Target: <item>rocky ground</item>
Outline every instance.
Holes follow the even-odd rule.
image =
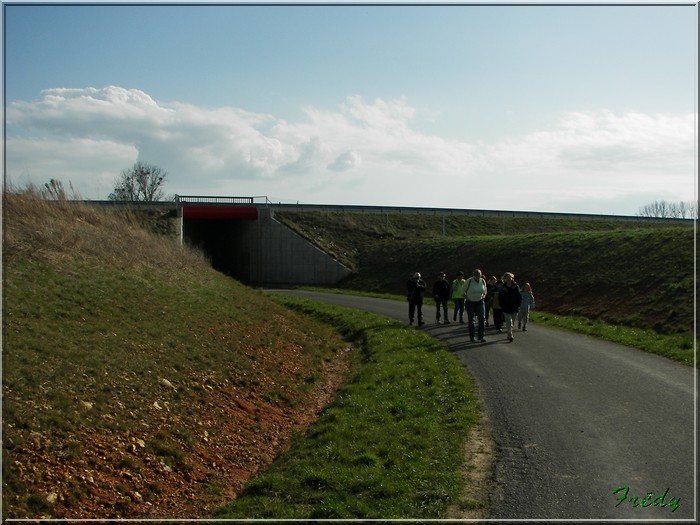
[[[254,387],[245,391],[230,387],[211,388],[211,402],[201,408],[196,418],[173,420],[166,405],[153,407],[151,419],[138,422],[145,431],[140,436],[132,432],[97,433],[86,430],[79,438],[79,453],[71,453],[71,444],[39,434],[32,435],[30,440],[4,459],[4,468],[13,470],[13,480],[26,486],[29,501],[3,498],[3,517],[41,517],[90,519],[125,518],[190,519],[208,517],[215,508],[236,499],[247,479],[268,467],[275,457],[289,447],[293,433],[310,425],[333,398],[348,373],[350,347],[324,366],[323,378],[303,400],[290,400],[289,409],[281,409],[268,403]],[[146,447],[145,437],[169,432],[177,432],[179,436],[187,436],[188,445],[187,454],[169,465],[162,458],[167,451],[155,454]],[[28,507],[32,515],[25,514]]]

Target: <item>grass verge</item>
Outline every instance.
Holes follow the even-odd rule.
[[[609,324],[599,320],[594,320],[578,316],[565,316],[533,311],[530,315],[531,321],[542,325],[560,328],[596,337],[608,341],[620,344],[663,356],[688,366],[698,366],[694,359],[695,351],[695,341],[692,334],[676,334],[668,335],[660,334],[655,331]]]
[[[443,518],[449,505],[456,503],[463,481],[459,469],[463,461],[461,451],[467,431],[478,421],[480,410],[474,385],[456,359],[438,342],[426,334],[410,329],[399,323],[373,314],[300,299],[279,297],[278,301],[296,311],[330,324],[358,346],[355,376],[341,390],[336,400],[304,436],[299,436],[290,450],[278,458],[266,472],[250,482],[237,500],[214,513],[217,518],[337,519],[406,518]]]

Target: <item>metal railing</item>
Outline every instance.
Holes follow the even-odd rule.
[[[345,205],[311,204],[290,204],[276,203],[269,200],[267,196],[211,196],[175,195],[175,201],[141,202],[113,201],[80,201],[93,205],[113,207],[123,207],[149,209],[177,209],[184,204],[210,204],[233,205],[237,204],[262,205],[269,207],[273,212],[284,211],[307,212],[342,213],[387,214],[425,214],[445,216],[458,215],[509,218],[522,218],[586,220],[604,220],[627,221],[691,224],[697,219],[691,218],[668,218],[578,213],[501,210],[441,208],[403,207],[399,206]]]
[[[190,203],[197,204],[256,204],[256,200],[259,201],[265,200],[259,204],[267,204],[270,202],[266,196],[253,196],[249,197],[235,196],[190,196],[176,195],[175,200],[176,204]]]
[[[416,214],[448,216],[453,215],[499,218],[561,219],[586,221],[587,220],[602,220],[677,223],[690,224],[695,219],[666,218],[618,215],[592,214],[578,213],[496,210],[477,209],[431,208],[390,206],[346,205],[292,204],[278,204],[270,202],[270,207],[276,211],[310,212],[341,213],[384,214]]]

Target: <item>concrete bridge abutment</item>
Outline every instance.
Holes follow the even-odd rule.
[[[350,269],[274,218],[274,209],[268,206],[244,205],[193,205],[182,205],[178,211],[178,222],[181,241],[201,248],[210,258],[215,268],[247,284],[256,285],[333,285],[351,274]]]

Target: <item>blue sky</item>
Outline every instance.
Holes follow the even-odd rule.
[[[697,199],[697,5],[596,6],[474,5],[313,6],[287,5],[27,5],[7,2],[4,6],[4,70],[6,113],[6,179],[14,185],[40,184],[54,178],[73,185],[84,198],[106,198],[120,172],[138,160],[160,166],[168,172],[167,193],[207,195],[265,195],[275,202],[385,205],[631,214],[654,200],[687,201]]]

